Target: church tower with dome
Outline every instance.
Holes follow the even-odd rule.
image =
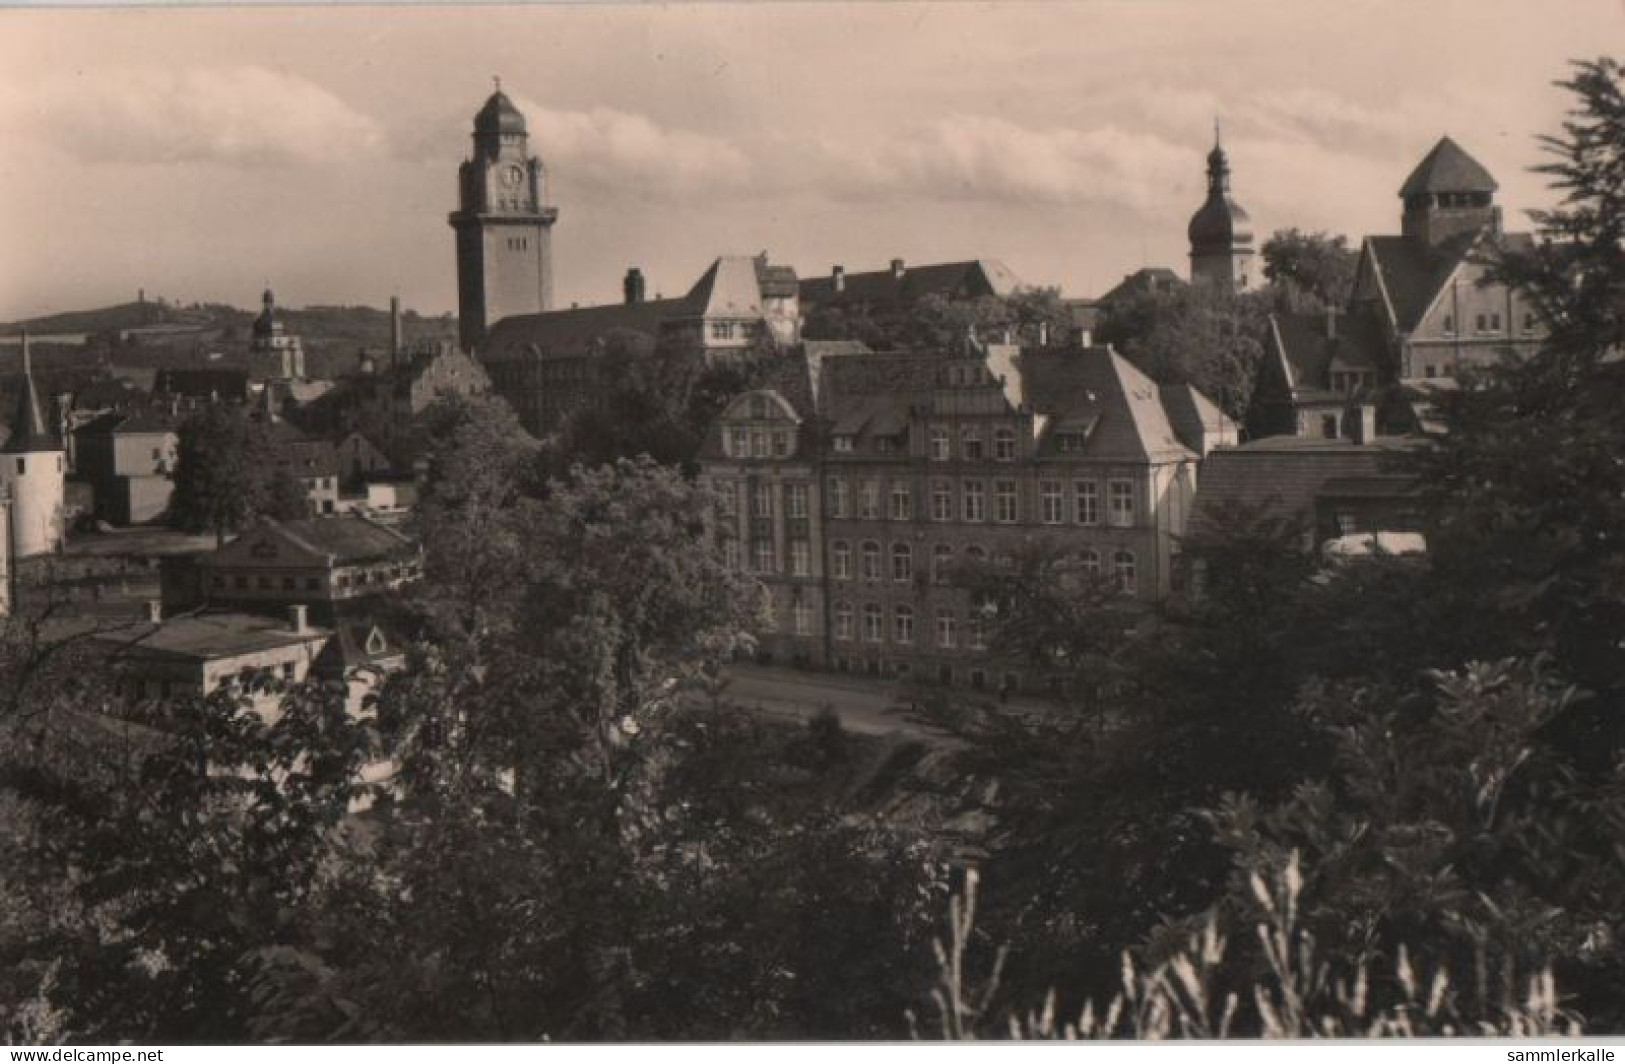
[[[553,306],[551,230],[559,212],[548,204],[545,170],[540,159],[529,153],[526,119],[498,85],[474,118],[472,153],[459,169],[459,205],[448,219],[455,232],[458,277],[460,339],[465,350],[474,351],[483,341],[490,327],[505,317],[549,311]]]
[[[1211,286],[1232,292],[1242,291],[1250,286],[1254,264],[1253,231],[1248,213],[1230,196],[1230,168],[1216,125],[1214,146],[1207,159],[1207,198],[1190,220],[1189,231],[1192,284]]]

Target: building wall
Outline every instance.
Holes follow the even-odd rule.
[[[0,455],[0,486],[4,487],[12,501],[11,530],[12,552],[16,559],[57,552],[63,543],[65,512],[65,452],[56,451]]]
[[[1485,282],[1489,266],[1468,260],[1459,267],[1439,297],[1401,345],[1401,376],[1409,378],[1453,377],[1459,370],[1493,365],[1508,349],[1526,355],[1536,353],[1546,331],[1529,300],[1505,284]]]

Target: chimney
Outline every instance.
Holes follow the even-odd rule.
[[[392,296],[390,300],[390,360],[392,369],[397,366],[402,352],[402,326],[399,296]]]
[[[639,304],[645,301],[645,280],[640,268],[632,267],[626,273],[623,283],[624,302],[629,305]]]
[[[843,265],[835,265],[832,269],[831,279],[834,292],[839,293],[844,292],[845,288],[845,273]]]
[[[892,275],[895,279],[901,279],[905,271],[905,260],[900,258],[893,258],[890,263],[890,267]]]
[[[302,634],[309,631],[308,618],[308,604],[294,604],[289,607],[291,623],[291,630],[296,634]]]
[[[1326,309],[1326,339],[1331,340],[1336,340],[1338,336],[1337,318],[1338,312],[1334,306],[1328,306]]]
[[[1039,338],[1038,342],[1040,347],[1049,347],[1048,322],[1042,320],[1039,324]]]
[[[160,600],[147,600],[145,603],[145,618],[148,623],[155,624],[160,624],[162,621],[162,604]]]

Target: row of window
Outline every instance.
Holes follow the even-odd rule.
[[[834,638],[838,641],[852,641],[858,638],[860,622],[862,642],[877,644],[886,641],[887,628],[885,611],[880,605],[873,603],[865,604],[859,612],[848,602],[835,603],[833,611]],[[960,645],[960,618],[954,610],[940,607],[935,613],[933,636],[934,646],[943,649],[953,649]],[[903,646],[914,646],[916,639],[916,611],[909,605],[898,605],[891,610],[890,643]],[[985,619],[974,615],[964,620],[964,646],[973,650],[985,650],[987,645],[987,625]]]
[[[882,582],[884,569],[881,544],[866,540],[858,547],[859,575],[864,582]],[[912,582],[915,570],[913,546],[905,542],[898,542],[891,545],[889,571],[892,582]],[[1113,573],[1120,587],[1131,594],[1137,587],[1137,560],[1134,551],[1119,548],[1113,555]],[[851,544],[842,539],[831,543],[831,579],[839,581],[853,580],[853,553]],[[947,544],[937,544],[932,551],[930,574],[932,583],[941,585],[948,582],[949,571],[955,561],[955,550]],[[1079,566],[1086,574],[1099,575],[1103,561],[1098,551],[1087,548],[1078,553]],[[964,548],[967,562],[980,563],[987,559],[986,551],[977,544]]]
[[[1073,480],[1070,497],[1062,480],[1041,480],[1039,484],[1039,519],[1045,524],[1098,525],[1101,521],[1097,480]],[[974,523],[989,520],[987,484],[978,478],[959,481],[958,506],[955,497],[955,482],[939,478],[930,484],[930,519],[935,522],[961,520]],[[833,476],[828,483],[827,513],[830,518],[880,519],[882,515],[880,481],[872,479],[859,482],[855,509],[847,481]],[[1114,527],[1133,527],[1136,519],[1135,491],[1132,479],[1108,479],[1108,524]],[[1020,485],[1016,480],[993,481],[992,520],[999,523],[1017,523],[1020,519]],[[892,482],[884,514],[891,520],[911,520],[913,516],[912,488],[907,482]]]
[[[777,555],[774,540],[767,538],[759,538],[751,540],[749,550],[750,572],[761,575],[774,575],[779,572]],[[806,577],[811,575],[811,553],[809,541],[800,538],[790,540],[788,546],[789,569],[787,574],[794,577]],[[738,570],[741,564],[740,544],[736,539],[723,539],[724,562],[729,569]]]
[[[1488,313],[1478,313],[1475,318],[1475,333],[1498,333],[1502,331],[1502,318],[1498,311]],[[1524,312],[1522,330],[1525,334],[1535,333],[1536,319],[1532,312]],[[1442,332],[1452,335],[1455,331],[1454,315],[1446,315],[1442,322]]]
[[[785,458],[791,454],[791,438],[790,429],[740,426],[732,426],[726,436],[725,453],[732,458]]]
[[[362,570],[354,574],[340,573],[333,579],[336,587],[364,586],[375,583],[386,584],[392,580],[414,577],[419,575],[420,565],[413,563],[377,570]],[[230,586],[236,590],[248,590],[251,586],[260,591],[271,591],[275,590],[292,591],[298,589],[299,579],[288,574],[279,578],[261,574],[252,583],[247,575],[239,574],[230,577]],[[320,590],[322,583],[320,577],[308,576],[303,579],[303,589],[311,591]],[[221,591],[227,587],[227,577],[218,573],[211,576],[210,587]]]
[[[775,483],[760,482],[752,485],[749,494],[749,515],[754,518],[772,518],[775,514],[778,494]],[[804,482],[788,482],[783,487],[786,517],[805,520],[808,516],[809,485]],[[722,516],[732,518],[735,514],[735,499],[733,486],[725,483],[719,490],[719,508]]]

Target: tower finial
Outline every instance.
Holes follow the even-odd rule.
[[[501,82],[500,75],[492,75],[493,86],[495,92],[501,92]]]
[[[1214,121],[1215,148],[1219,148],[1221,145],[1220,120],[1216,115]]]

